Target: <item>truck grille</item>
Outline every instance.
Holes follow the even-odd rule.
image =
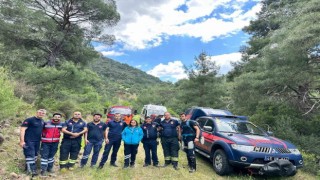
[[[271,152],[271,148],[267,147],[254,147],[254,150],[252,151],[256,152],[269,153]]]
[[[291,153],[289,149],[283,148],[275,148],[276,151],[280,153]]]

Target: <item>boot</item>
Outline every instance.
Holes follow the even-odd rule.
[[[178,166],[178,162],[177,161],[173,161],[172,164],[173,164],[173,168],[176,170],[179,170]]]
[[[171,160],[165,160],[165,165],[164,163],[163,167],[166,167],[171,164]]]
[[[190,157],[190,165],[189,172],[192,173],[196,171],[196,161],[195,157]]]

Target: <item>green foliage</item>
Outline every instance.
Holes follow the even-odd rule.
[[[8,72],[7,70],[1,67],[0,68],[0,82],[1,86],[0,91],[0,110],[1,108],[0,115],[0,120],[4,118],[6,118],[14,116],[19,113],[19,111],[29,107],[27,105],[23,103],[20,99],[16,98],[14,94],[14,81],[9,79]]]

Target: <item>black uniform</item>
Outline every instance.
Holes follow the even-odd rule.
[[[170,164],[172,163],[175,168],[178,166],[178,157],[179,145],[178,138],[177,127],[179,126],[179,122],[176,120],[170,119],[169,121],[165,120],[161,121],[160,125],[162,129],[161,132],[161,141],[163,149],[165,160],[165,166]]]
[[[71,138],[71,135],[67,134],[64,134],[62,142],[60,148],[60,168],[69,168],[74,166],[78,157],[79,152],[81,148],[81,145],[82,135],[79,136],[75,138]],[[76,122],[71,119],[64,124],[63,128],[67,128],[66,130],[73,133],[79,133],[83,131],[85,127],[87,127],[86,123],[81,119],[80,119]],[[70,156],[70,161],[69,158],[69,154]]]
[[[144,135],[142,140],[144,151],[145,149],[145,164],[146,166],[151,164],[150,152],[151,150],[153,165],[156,166],[157,166],[159,162],[158,160],[157,151],[157,138],[158,134],[157,129],[159,125],[159,124],[153,122],[149,124],[147,123],[142,124],[141,126]]]
[[[23,152],[25,156],[26,162],[27,171],[33,174],[36,170],[36,166],[35,161],[36,161],[39,150],[41,138],[42,130],[44,125],[44,121],[43,120],[36,117],[32,117],[27,119],[22,123],[21,127],[27,127],[24,138],[25,142],[25,144],[23,148]]]
[[[183,122],[181,124],[182,133],[182,138],[184,146],[184,151],[185,151],[187,155],[188,163],[190,170],[196,170],[196,164],[195,151],[194,140],[196,136],[196,131],[193,126],[197,126],[196,122],[192,120],[187,120],[189,121]]]

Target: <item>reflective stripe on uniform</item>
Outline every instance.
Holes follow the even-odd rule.
[[[78,160],[74,160],[70,159],[69,162],[71,164],[75,164],[77,161]]]
[[[89,157],[89,155],[85,156],[83,156],[82,159],[88,159]]]
[[[172,157],[169,156],[165,157],[165,160],[171,160],[171,158]]]
[[[59,163],[60,165],[64,165],[68,163],[68,161],[60,161]]]
[[[178,157],[171,157],[171,160],[174,161],[178,161]]]
[[[45,140],[60,140],[60,138],[43,138],[43,137],[40,139]]]
[[[45,159],[41,158],[41,164],[46,165],[48,164],[48,159]]]
[[[131,157],[131,154],[127,155],[123,158],[126,159],[127,159]]]

